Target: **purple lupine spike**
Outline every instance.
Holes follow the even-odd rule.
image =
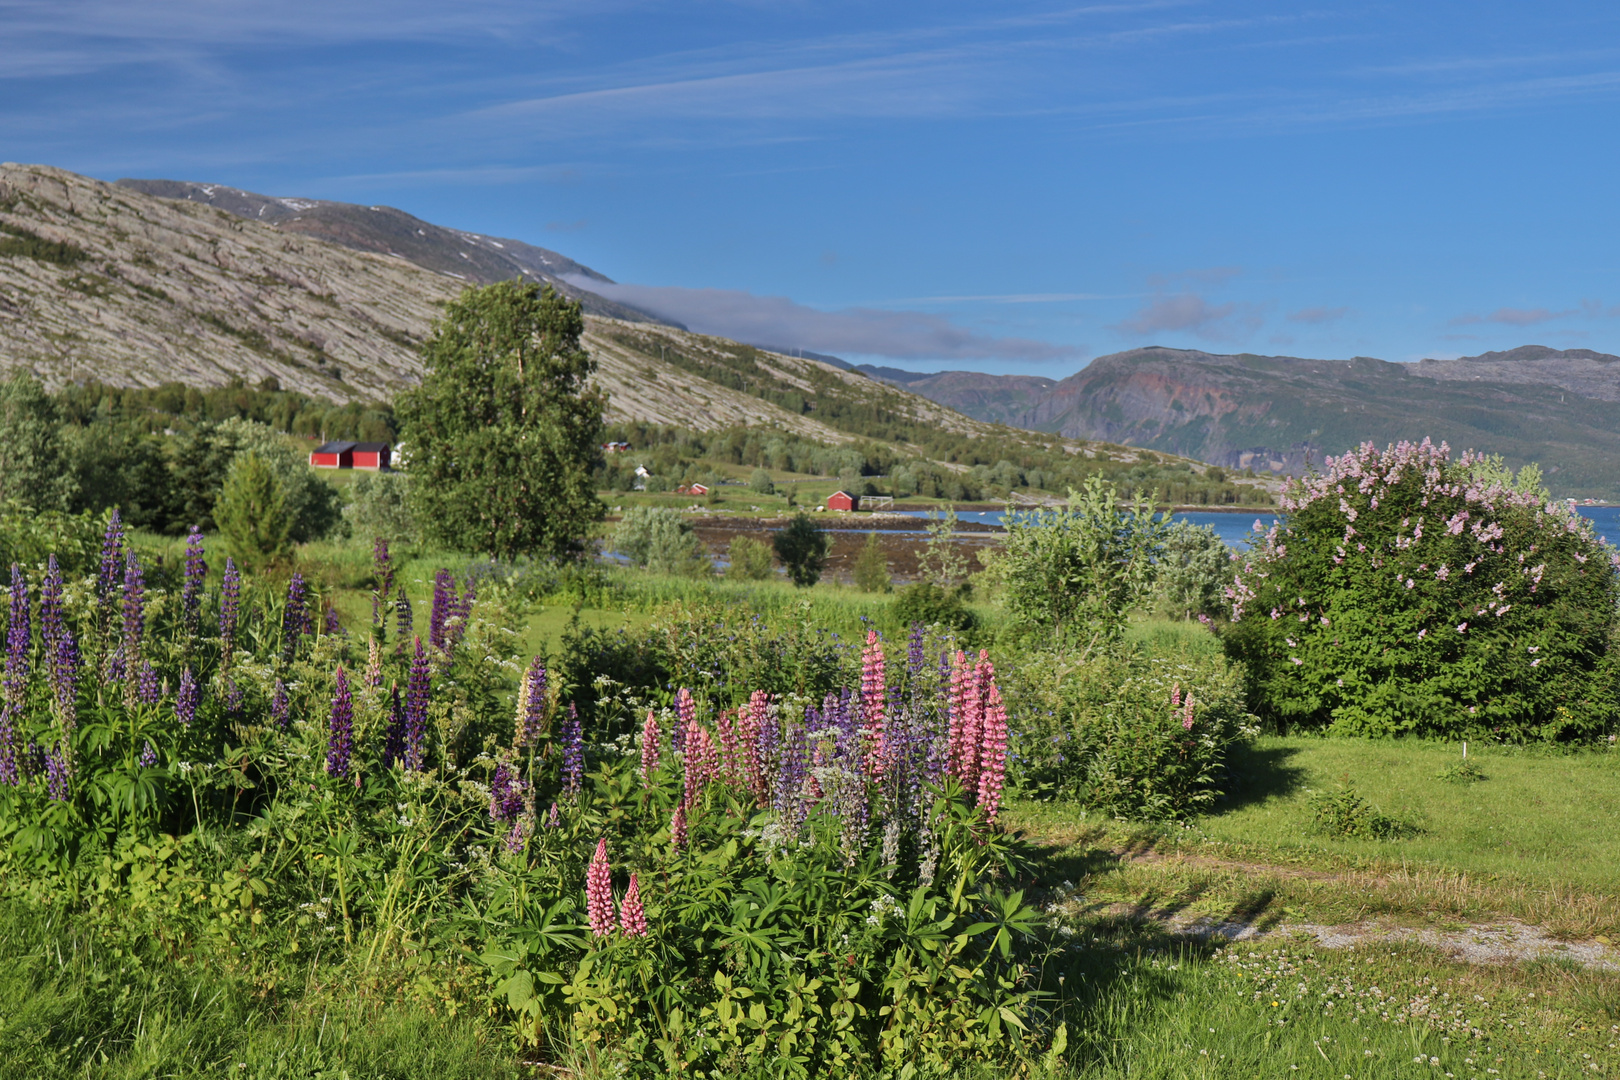
[[[77,683],[80,659],[78,648],[70,631],[64,625],[56,638],[50,654],[51,670],[51,682],[58,720],[65,735],[76,728],[77,699]]]
[[[240,616],[240,574],[232,559],[227,556],[222,580],[219,623],[222,654],[222,666],[229,666]]]
[[[20,747],[18,735],[12,717],[12,711],[9,705],[0,706],[0,785],[15,786],[20,782]]]
[[[403,649],[406,641],[410,640],[413,635],[414,617],[411,603],[407,596],[405,588],[402,583],[398,589],[396,598],[394,602],[399,643],[399,648]]]
[[[774,800],[774,790],[770,789],[770,784],[778,775],[778,765],[781,754],[781,731],[779,718],[768,709],[755,714],[755,733],[756,753],[761,774],[767,786],[767,805]]]
[[[62,594],[64,582],[56,556],[52,554],[48,558],[47,569],[42,585],[40,602],[42,643],[46,655],[50,654],[65,629]]]
[[[153,745],[150,740],[146,740],[142,752],[139,757],[138,762],[139,766],[143,768],[150,768],[155,767],[158,763],[158,755],[156,749]]]
[[[560,811],[557,802],[552,802],[546,821],[547,828],[556,829],[560,828],[562,824]]]
[[[776,790],[776,809],[783,820],[795,834],[802,825],[806,814],[804,789],[809,767],[809,752],[806,737],[807,723],[790,725],[782,745]],[[807,709],[807,721],[813,711]]]
[[[118,588],[123,575],[124,547],[124,534],[119,511],[116,507],[111,510],[105,531],[97,583],[97,594],[103,603],[110,604]]]
[[[908,672],[913,681],[922,673],[926,663],[924,647],[924,626],[919,622],[913,622],[910,628],[908,648]]]
[[[291,662],[295,655],[301,636],[309,631],[308,598],[307,588],[300,572],[295,571],[289,582],[282,623],[282,658],[284,663]]]
[[[449,570],[441,568],[435,574],[429,629],[429,644],[437,652],[445,652],[451,643],[447,640],[446,625],[451,617],[456,601],[453,576]]]
[[[395,571],[390,554],[387,539],[382,537],[375,537],[373,548],[373,568],[377,586],[373,594],[372,609],[372,625],[381,628],[385,625],[383,610],[388,603],[393,590],[394,575]]]
[[[204,539],[200,530],[194,524],[188,533],[185,556],[184,577],[181,598],[181,611],[183,624],[188,634],[196,634],[199,622],[201,599],[208,569],[204,556]]]
[[[4,671],[4,699],[7,706],[17,715],[22,715],[26,702],[32,642],[30,618],[30,601],[27,583],[18,565],[13,563],[11,567],[10,609],[6,641],[7,649]]]
[[[548,685],[548,674],[540,656],[534,656],[525,677],[527,696],[526,707],[519,736],[519,746],[538,746],[545,717],[546,701]]]
[[[429,696],[431,688],[429,663],[420,638],[415,638],[415,649],[407,685],[405,758],[406,766],[413,771],[422,770],[425,760],[425,741]]]
[[[498,765],[491,783],[491,800],[488,812],[492,820],[499,822],[514,821],[522,811],[524,804],[525,784],[515,771],[503,763]]]
[[[59,742],[47,753],[46,760],[47,787],[49,800],[60,802],[66,802],[69,796],[69,780],[71,768],[67,752]]]
[[[223,682],[224,692],[221,698],[228,713],[235,715],[241,711],[245,694],[244,690],[230,677],[226,676]]]
[[[464,589],[459,598],[451,591],[450,618],[445,629],[447,647],[452,647],[460,642],[464,638],[470,623],[471,612],[476,599],[476,587],[474,578],[469,574],[464,583]]]
[[[122,606],[123,622],[123,655],[127,672],[137,670],[141,655],[144,636],[144,613],[145,593],[144,572],[136,552],[131,551],[126,555]]]
[[[133,683],[136,688],[136,698],[140,704],[157,704],[162,698],[161,688],[157,672],[149,661],[143,660],[137,676]]]
[[[290,718],[290,698],[284,683],[278,678],[274,684],[270,709],[270,716],[273,723],[279,728],[285,730],[288,726]]]
[[[323,611],[323,633],[329,635],[341,634],[342,630],[338,615],[334,606],[328,604]]]
[[[329,734],[326,770],[329,775],[340,778],[348,778],[350,771],[350,762],[353,745],[353,711],[351,694],[344,669],[340,664],[335,671],[335,690],[329,720]]]
[[[515,855],[521,853],[527,840],[527,822],[521,818],[513,821],[513,825],[504,842],[505,850],[510,854]]]
[[[405,714],[401,701],[398,684],[391,684],[390,694],[391,698],[388,724],[386,729],[383,762],[385,768],[390,767],[397,761],[402,761],[405,755],[406,737],[406,727]]]
[[[184,729],[189,729],[195,720],[200,695],[198,686],[188,666],[182,671],[175,699],[175,714]]]
[[[563,738],[565,791],[571,796],[577,796],[582,789],[583,769],[583,748],[582,725],[578,716],[576,704],[570,702],[568,718],[563,725]]]

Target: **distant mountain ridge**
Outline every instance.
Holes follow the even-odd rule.
[[[1327,360],[1149,347],[1099,357],[1078,373],[1040,388],[1037,377],[977,375],[953,372],[897,377],[880,368],[868,373],[972,416],[1073,438],[1103,440],[1183,455],[1225,466],[1294,473],[1369,440],[1378,443],[1427,437],[1502,455],[1511,463],[1541,462],[1555,493],[1612,500],[1620,497],[1620,357],[1584,349],[1562,350],[1534,345],[1458,359],[1395,363],[1367,357]]]
[[[577,281],[612,283],[612,279],[561,254],[516,240],[489,236],[438,226],[393,207],[364,205],[324,200],[267,196],[223,185],[171,180],[122,178],[115,183],[119,187],[153,196],[199,203],[285,231],[329,241],[353,249],[402,258],[426,269],[475,285],[518,278],[549,282],[560,291],[580,301],[587,313],[632,321],[680,325],[651,312],[597,295]]]

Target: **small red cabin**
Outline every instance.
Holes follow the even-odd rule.
[[[345,469],[352,468],[379,470],[389,468],[391,444],[376,442],[335,441],[326,443],[311,452],[309,461],[312,467]]]
[[[710,490],[708,486],[701,483],[695,483],[690,486],[689,490],[690,494],[697,495],[704,495],[708,494]]]
[[[827,497],[826,505],[829,510],[852,511],[858,509],[859,497],[840,490]]]

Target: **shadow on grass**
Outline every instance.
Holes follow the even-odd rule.
[[[1248,743],[1239,743],[1231,748],[1227,761],[1227,781],[1225,793],[1210,813],[1217,815],[1293,794],[1303,786],[1307,770],[1290,762],[1300,751],[1295,747],[1258,747]]]

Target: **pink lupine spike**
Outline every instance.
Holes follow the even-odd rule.
[[[639,895],[639,889],[636,875],[632,872],[627,890],[621,903],[619,913],[619,925],[627,937],[645,937],[649,933],[643,905]]]
[[[601,838],[587,871],[587,917],[593,936],[606,937],[611,933],[615,925],[611,887],[611,872],[608,861],[606,839]]]
[[[1181,690],[1178,683],[1174,683],[1171,698],[1171,703],[1172,709],[1181,707]]]
[[[965,746],[967,738],[967,727],[971,711],[970,702],[974,695],[972,689],[972,670],[968,667],[966,657],[962,651],[958,651],[954,659],[950,682],[950,727],[949,772],[965,784],[967,780]]]
[[[882,773],[886,759],[886,667],[884,650],[875,630],[869,630],[862,658],[862,736],[867,748],[866,764],[868,775],[875,777]]]
[[[1192,730],[1194,719],[1194,706],[1192,696],[1189,694],[1186,700],[1184,713],[1183,724],[1184,730]]]
[[[652,787],[652,777],[660,766],[661,740],[661,731],[652,709],[649,708],[642,732],[641,763],[640,773],[645,787]]]
[[[996,822],[1005,775],[1005,759],[1008,730],[1005,709],[998,688],[992,678],[987,689],[982,727],[981,762],[978,783],[978,805],[985,810],[988,822]]]
[[[672,845],[676,851],[684,850],[688,840],[688,826],[685,800],[677,805],[672,815],[670,827]]]

